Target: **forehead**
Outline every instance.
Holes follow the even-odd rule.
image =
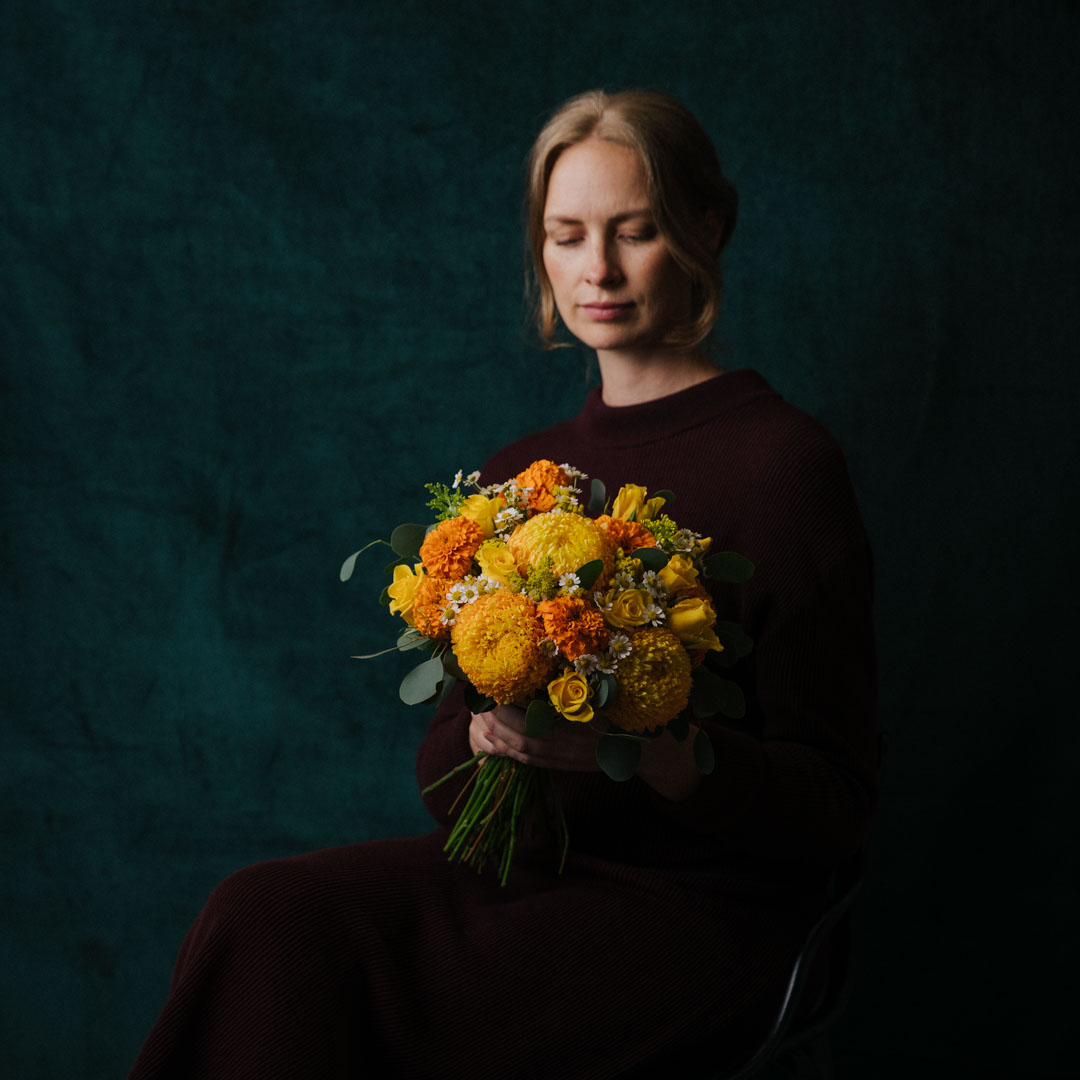
[[[558,157],[550,176],[544,210],[545,217],[563,217],[581,220],[610,217],[630,211],[648,211],[649,201],[644,166],[636,150],[598,138],[591,138],[567,149]]]

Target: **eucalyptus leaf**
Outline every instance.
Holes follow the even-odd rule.
[[[589,502],[587,507],[589,514],[596,516],[600,515],[603,511],[606,503],[606,488],[603,482],[596,478],[591,479],[591,489]]]
[[[670,490],[664,489],[654,494],[653,498],[663,498],[665,501],[665,505],[674,501],[675,497],[674,493]]]
[[[408,672],[403,679],[399,688],[400,699],[406,704],[422,704],[437,695],[444,676],[444,670],[441,658],[429,658]]]
[[[704,567],[706,576],[714,580],[735,583],[742,583],[749,580],[753,575],[755,569],[754,564],[743,556],[735,552],[724,551],[713,554],[705,560]]]
[[[378,602],[382,605],[387,605],[392,601],[389,592],[389,585],[381,591]]]
[[[599,677],[593,699],[593,708],[600,709],[607,707],[614,701],[617,691],[617,679],[612,673],[602,673]]]
[[[526,712],[526,735],[530,738],[535,738],[545,733],[555,722],[559,715],[556,709],[550,703],[540,699],[535,699],[529,706]]]
[[[425,526],[412,523],[407,523],[396,526],[391,535],[390,545],[398,556],[405,559],[413,559],[418,557],[420,548],[426,535],[427,530]]]
[[[718,620],[714,625],[714,630],[718,638],[725,647],[725,651],[730,650],[740,657],[748,655],[752,651],[753,645],[753,639],[743,629],[741,625],[733,622]]]
[[[470,711],[475,714],[492,710],[497,704],[494,699],[480,694],[470,681],[464,680],[464,700]]]
[[[601,734],[597,742],[596,759],[601,768],[611,779],[619,781],[627,780],[634,775],[640,762],[642,742],[638,739],[610,734]]]
[[[434,643],[428,638],[418,632],[414,628],[410,627],[400,635],[397,641],[397,649],[402,652],[414,649],[423,649],[433,647]]]
[[[687,738],[689,733],[689,722],[685,713],[681,713],[668,723],[667,730],[674,737],[676,741],[681,742]]]
[[[670,560],[671,556],[658,548],[652,547],[636,548],[632,553],[632,557],[640,559],[644,568],[651,571],[658,572],[664,568]]]
[[[467,677],[460,667],[456,657],[452,650],[447,650],[442,653],[441,658],[445,672],[453,678],[467,681]]]
[[[745,714],[745,698],[743,692],[737,683],[716,674],[703,666],[694,669],[691,702],[695,715],[702,718],[712,716],[721,712],[732,719],[741,719]]]
[[[715,765],[715,755],[713,746],[707,734],[703,729],[699,729],[695,737],[692,748],[695,765],[701,774],[708,775],[713,772]]]
[[[581,566],[576,572],[580,582],[582,589],[586,590],[590,589],[599,577],[604,568],[604,562],[600,559],[595,559]]]
[[[393,572],[396,567],[403,565],[408,565],[410,560],[407,558],[399,558],[386,565],[383,569],[383,574],[389,574]]]
[[[353,574],[358,556],[373,546],[387,543],[385,541],[378,539],[370,542],[347,558],[343,563],[338,574],[342,582],[347,581]]]

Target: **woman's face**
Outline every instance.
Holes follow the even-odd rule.
[[[647,349],[658,344],[673,327],[688,320],[691,314],[690,280],[675,262],[658,231],[648,198],[644,169],[637,151],[594,137],[566,149],[557,160],[550,178],[544,212],[543,260],[559,314],[570,331],[585,344],[601,352]]]

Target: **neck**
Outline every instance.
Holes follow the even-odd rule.
[[[723,373],[700,349],[682,351],[667,351],[640,353],[598,350],[597,355],[602,381],[602,399],[608,406],[621,406],[637,404],[667,396],[703,382]]]

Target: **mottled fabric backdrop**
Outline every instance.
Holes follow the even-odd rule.
[[[571,93],[597,85],[661,87],[685,99],[713,135],[742,197],[716,351],[725,367],[757,367],[788,398],[826,422],[844,446],[878,556],[883,725],[892,735],[871,889],[861,905],[858,989],[836,1053],[847,1077],[1059,1076],[1071,1010],[1050,988],[1076,965],[1075,903],[1065,873],[1078,841],[1066,801],[1078,747],[1065,681],[1076,625],[1071,520],[1076,515],[1077,9],[1073,3],[752,0],[337,3],[332,0],[12,0],[0,32],[0,438],[2,445],[3,688],[0,1073],[18,1078],[122,1076],[163,1002],[178,942],[217,879],[263,857],[427,829],[412,770],[427,713],[396,701],[405,659],[350,660],[392,642],[393,622],[375,606],[385,557],[371,551],[348,586],[336,577],[343,556],[420,512],[421,483],[475,467],[510,438],[575,412],[591,377],[581,352],[542,353],[524,328],[519,211],[523,158],[544,113]]]

